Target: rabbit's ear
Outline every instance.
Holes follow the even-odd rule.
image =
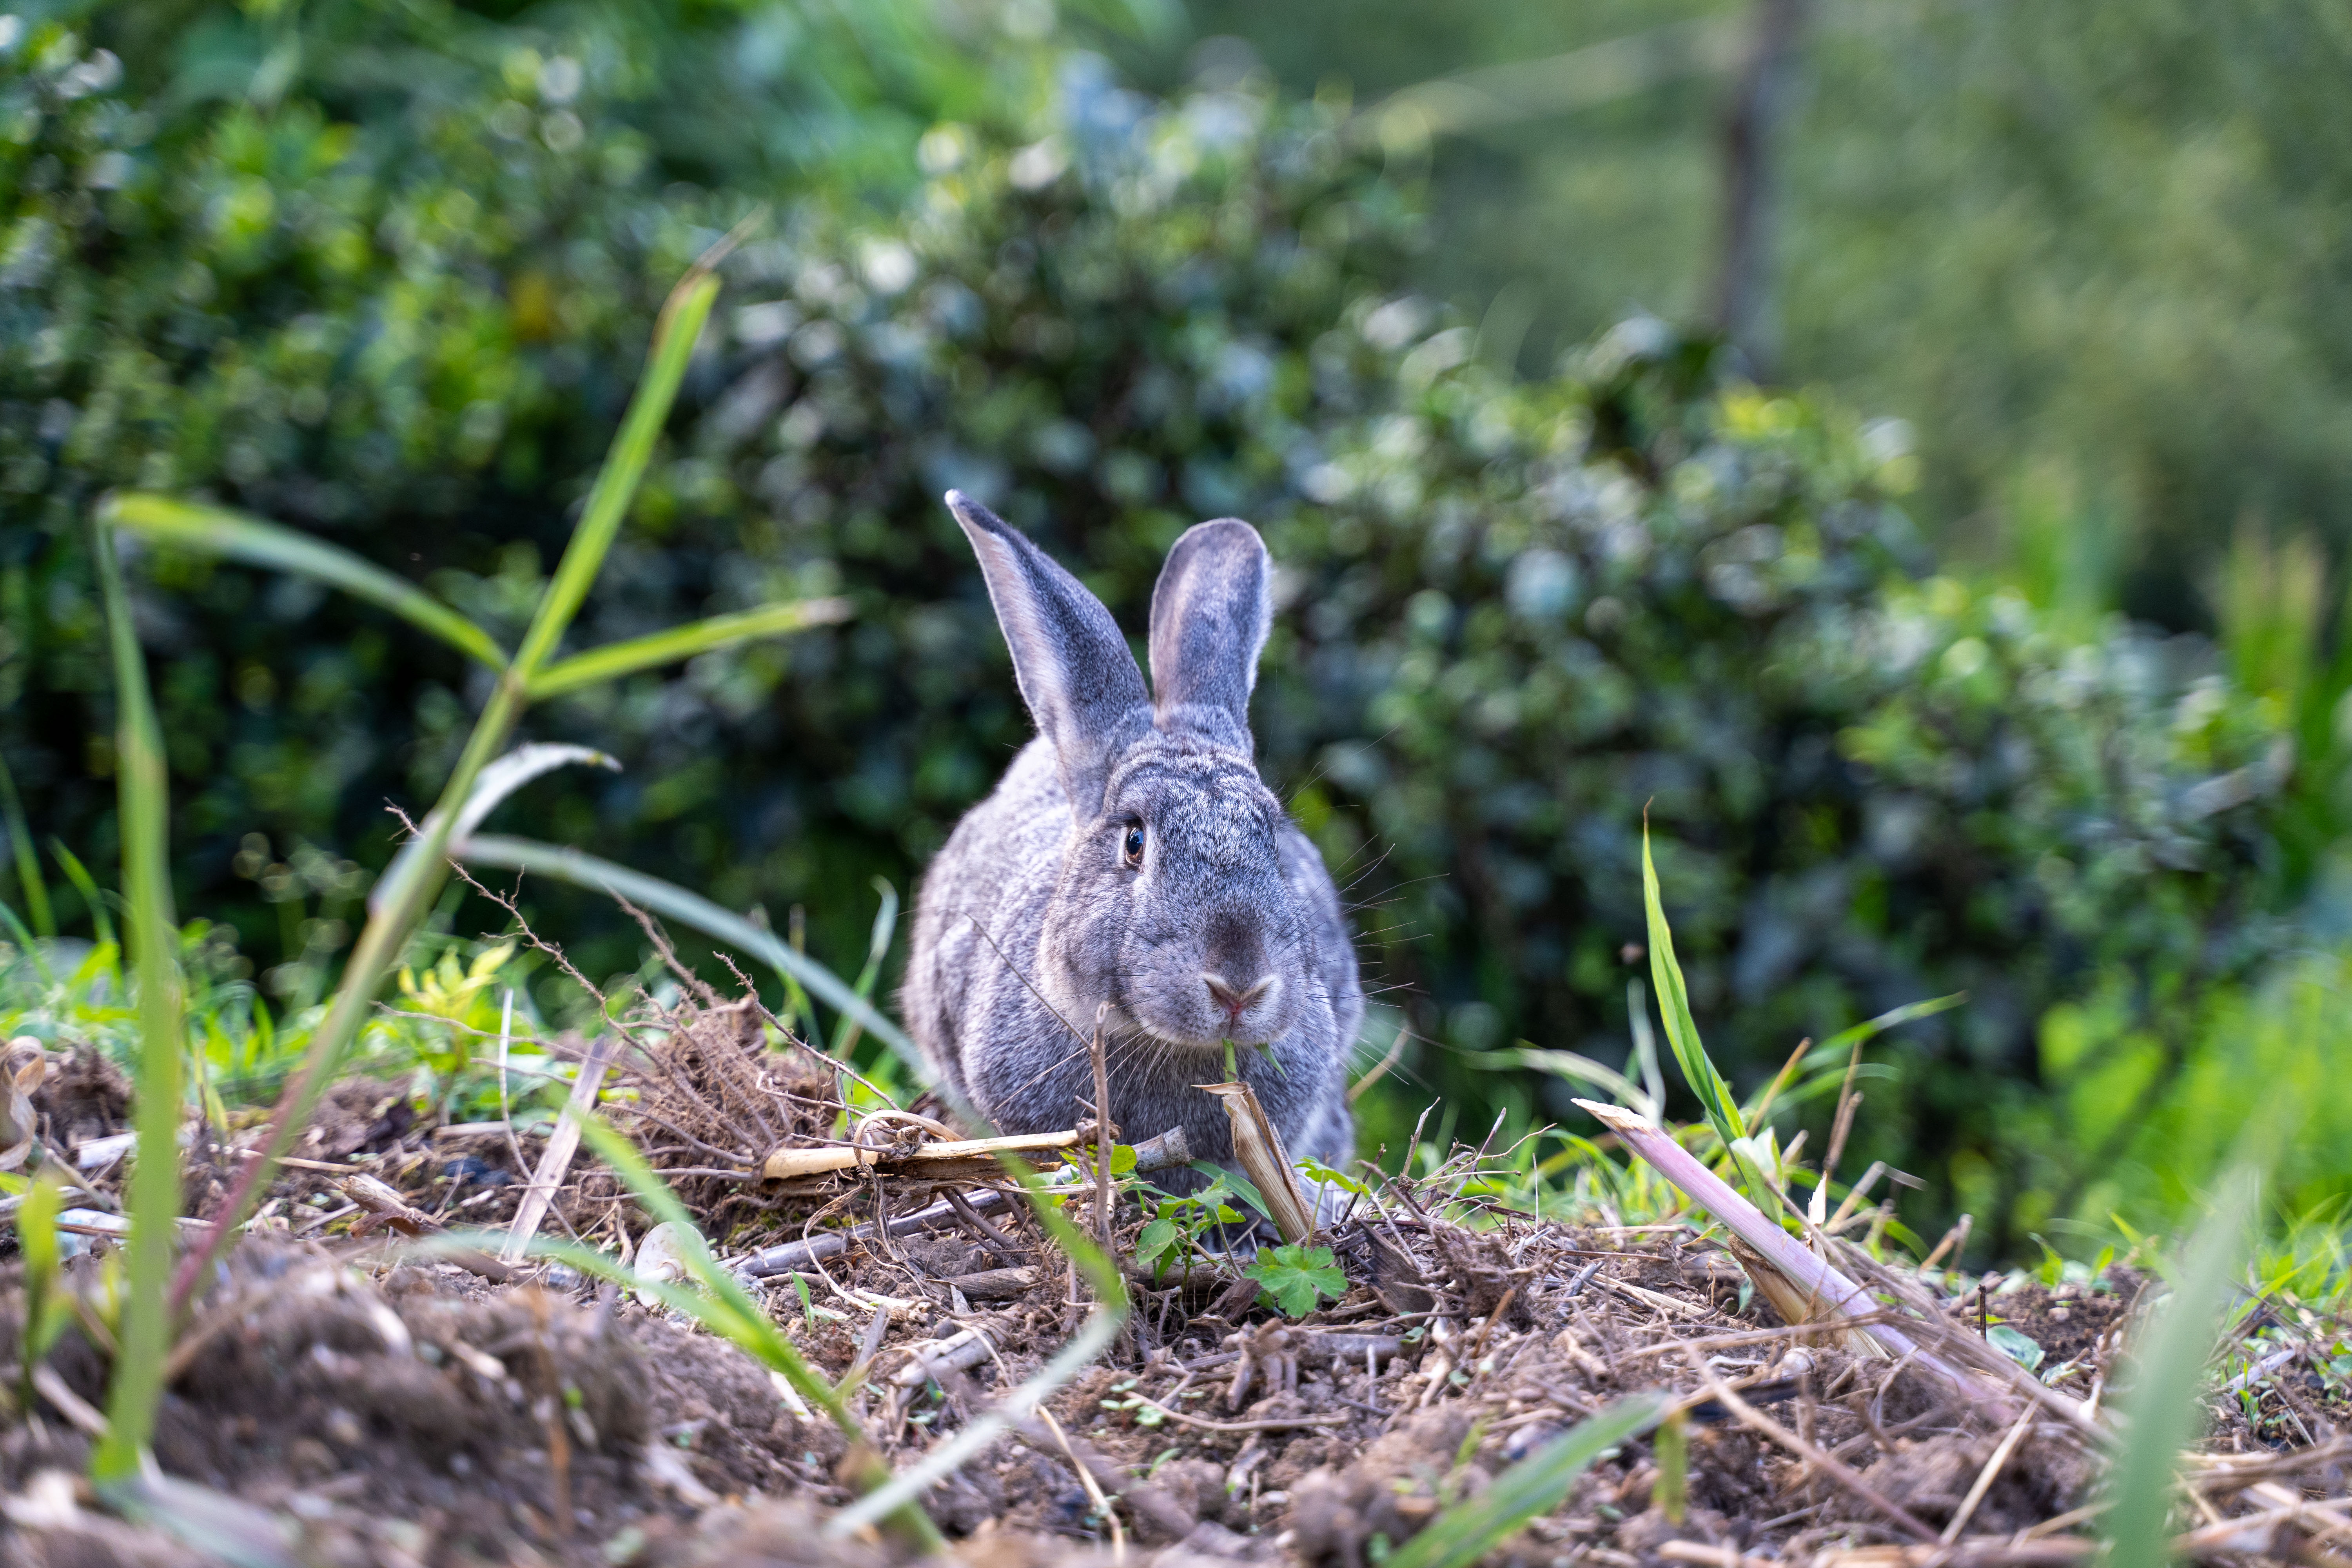
[[[1270,561],[1257,531],[1245,521],[1231,518],[1200,523],[1182,535],[1172,548],[1153,592],[1149,649],[1158,723],[1164,729],[1190,729],[1248,754],[1253,751],[1247,710],[1271,616]]]
[[[1054,745],[1064,786],[1082,820],[1097,810],[1111,759],[1150,718],[1149,698],[1140,670],[1108,611],[1093,595],[1024,535],[959,491],[950,490],[945,500],[975,549],[996,614],[1011,651],[1020,689],[1041,733]]]

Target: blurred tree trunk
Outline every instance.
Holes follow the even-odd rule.
[[[1717,328],[1744,354],[1754,375],[1768,376],[1775,345],[1770,300],[1773,267],[1773,160],[1775,135],[1788,98],[1809,0],[1756,0],[1753,46],[1726,111],[1722,131],[1724,160],[1724,211],[1714,316]]]

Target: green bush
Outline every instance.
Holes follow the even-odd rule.
[[[1304,577],[1276,664],[1284,698],[1320,674],[1318,779],[1296,802],[1334,860],[1381,856],[1390,973],[1444,1007],[1421,1014],[1445,1043],[1465,1053],[1526,1037],[1612,1058],[1623,1053],[1624,944],[1641,941],[1639,828],[1647,812],[1693,999],[1718,1051],[1752,1080],[1794,1046],[1908,1001],[1965,990],[1969,1003],[1898,1036],[1895,1091],[1874,1088],[1856,1148],[1964,1184],[1981,1221],[2032,1190],[2044,1206],[2074,1194],[2098,1144],[2030,1146],[2019,1114],[2064,1080],[2036,1057],[2038,1021],[2095,973],[2126,973],[2134,1026],[2183,1030],[2212,986],[2250,973],[2276,939],[2268,805],[2292,774],[2282,710],[2237,694],[2207,646],[2107,623],[2089,641],[2061,637],[2017,594],[1905,572],[1916,548],[1886,495],[1908,478],[1896,431],[1854,425],[1816,401],[1710,384],[1708,349],[1635,322],[1597,348],[1576,382],[1506,393],[1465,368],[1333,448],[1340,500],[1293,510],[1276,549]],[[1441,1054],[1424,1066],[1444,1088],[1471,1088]]]
[[[10,756],[42,826],[110,859],[103,801],[84,784],[107,770],[103,692],[79,520],[108,485],[182,486],[337,539],[433,587],[494,626],[526,605],[620,406],[659,288],[760,196],[775,200],[775,222],[729,262],[728,331],[711,334],[613,574],[583,620],[586,645],[710,609],[847,587],[862,616],[843,633],[702,660],[688,676],[570,702],[558,718],[631,764],[615,787],[558,784],[535,793],[550,836],[589,840],[732,901],[807,898],[830,951],[860,948],[871,874],[906,878],[1024,729],[965,552],[936,498],[959,480],[1033,524],[1044,508],[1129,537],[1125,603],[1194,509],[1240,510],[1280,488],[1288,426],[1348,403],[1335,365],[1307,375],[1307,344],[1412,235],[1401,195],[1340,157],[1317,111],[1267,136],[1264,102],[1223,93],[1166,116],[1076,57],[1061,72],[1062,133],[1032,142],[942,123],[923,142],[924,179],[903,220],[859,219],[835,181],[738,166],[742,186],[710,195],[667,181],[636,121],[662,123],[701,90],[694,71],[638,82],[594,40],[427,61],[410,100],[323,85],[275,104],[133,105],[119,70],[55,26],[19,40],[6,89],[19,107],[0,376],[0,468],[21,497],[8,513]],[[319,910],[350,891],[309,876],[299,845],[320,842],[379,865],[392,826],[381,808],[437,778],[481,689],[478,673],[307,585],[163,558],[140,601],[151,645],[174,658],[159,688],[182,812],[184,902],[232,914],[256,950],[299,953],[257,902]]]
[[[996,120],[956,119],[954,82],[877,86],[836,163],[784,159],[792,91],[703,89],[728,31],[679,12],[676,43],[635,56],[596,31],[375,38],[373,14],[326,7],[288,37],[348,47],[334,76],[287,75],[274,99],[215,100],[131,79],[54,23],[20,37],[0,67],[0,485],[5,485],[6,748],[38,822],[110,860],[102,661],[80,548],[82,513],[109,485],[181,487],[332,536],[497,625],[527,606],[629,386],[658,286],[761,199],[775,216],[724,263],[727,293],[578,646],[772,598],[841,591],[858,606],[848,626],[721,653],[534,711],[534,738],[586,740],[624,759],[622,776],[551,776],[504,815],[742,907],[806,902],[821,954],[861,952],[875,873],[905,885],[1028,731],[977,574],[937,497],[951,485],[982,495],[1077,568],[1133,628],[1167,543],[1201,516],[1250,515],[1274,544],[1283,607],[1258,704],[1265,767],[1354,891],[1376,980],[1426,1038],[1407,1070],[1463,1105],[1534,1104],[1535,1086],[1464,1070],[1468,1054],[1528,1039],[1605,1053],[1625,1032],[1625,944],[1641,940],[1637,832],[1647,810],[1695,1005],[1727,1066],[1753,1079],[1794,1045],[1899,1003],[1965,988],[1971,1002],[1903,1037],[1895,1092],[1874,1088],[1862,1148],[1956,1180],[1982,1219],[2032,1191],[2045,1213],[2079,1185],[2082,1155],[2018,1149],[2074,1067],[2035,1048],[2053,1004],[2113,997],[2120,1032],[2181,1027],[2261,957],[2274,887],[2266,805],[2290,774],[2283,717],[2236,697],[2204,649],[2111,624],[2068,637],[2021,597],[1937,577],[1895,501],[1916,475],[1900,428],[1730,382],[1712,344],[1629,321],[1559,382],[1514,387],[1480,367],[1473,331],[1400,288],[1421,232],[1414,190],[1342,145],[1338,102],[1276,105],[1247,82],[1209,79],[1171,101],[1135,94],[1091,56],[1003,45]],[[299,584],[163,555],[138,569],[175,785],[182,906],[225,911],[289,989],[341,938],[351,879],[318,845],[380,865],[388,799],[414,805],[460,742],[484,679],[394,625]],[[583,898],[534,889],[592,967],[634,969],[637,933]],[[903,195],[853,202],[896,125],[908,152]],[[740,157],[675,127],[745,119]],[[1373,1102],[1367,1128],[1393,1144],[1408,1126]]]

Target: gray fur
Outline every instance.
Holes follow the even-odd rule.
[[[1040,734],[1016,758],[994,793],[965,816],[921,882],[902,1010],[912,1034],[955,1090],[1006,1133],[1070,1127],[1093,1094],[1087,1044],[1099,1005],[1107,1002],[1112,1114],[1123,1140],[1145,1139],[1181,1123],[1197,1157],[1229,1162],[1232,1143],[1222,1107],[1192,1086],[1223,1079],[1222,1039],[1236,1042],[1240,1065],[1294,1156],[1341,1163],[1353,1153],[1345,1072],[1363,1009],[1355,954],[1333,884],[1317,852],[1257,775],[1246,712],[1270,614],[1267,555],[1254,529],[1235,519],[1201,524],[1177,542],[1154,593],[1150,644],[1155,704],[1109,613],[1068,574],[988,510],[950,491],[947,502],[974,543]],[[1146,853],[1139,871],[1124,865],[1123,842],[1130,822],[1143,824]]]

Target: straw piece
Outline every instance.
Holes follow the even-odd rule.
[[[607,1035],[597,1037],[575,1079],[566,1107],[523,1196],[500,1254],[500,1261],[511,1265],[520,1262],[562,1183],[581,1140],[581,1118],[593,1112],[599,1089],[618,1046],[614,1037]]]
[[[1278,1134],[1248,1083],[1237,1081],[1194,1086],[1220,1099],[1231,1122],[1235,1162],[1256,1185],[1265,1199],[1278,1234],[1286,1244],[1301,1244],[1310,1239],[1316,1228],[1314,1209],[1307,1202]]]
[[[1000,1152],[1019,1154],[1049,1152],[1079,1145],[1079,1132],[1069,1131],[982,1139],[936,1142],[904,1151],[883,1146],[781,1147],[771,1153],[761,1166],[762,1179],[780,1180],[823,1174],[861,1167],[920,1173],[926,1166],[957,1161],[982,1161],[994,1170],[993,1156]]]

